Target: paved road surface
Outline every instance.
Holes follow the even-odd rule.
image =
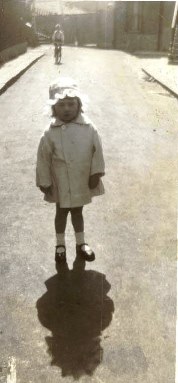
[[[138,69],[134,57],[122,52],[80,48],[64,47],[62,64],[58,67],[53,64],[52,49],[1,96],[0,112],[1,204],[0,214],[1,250],[1,307],[1,360],[5,362],[12,356],[16,359],[17,383],[43,383],[72,382],[80,379],[81,383],[104,383],[108,382],[127,383],[173,383],[175,370],[176,268],[176,188],[177,166],[177,101],[156,84],[146,80]],[[58,74],[71,76],[77,79],[82,91],[88,95],[88,113],[102,135],[106,164],[105,195],[86,207],[84,213],[87,239],[96,252],[96,262],[84,266],[75,262],[75,241],[70,221],[67,230],[67,253],[69,270],[57,273],[54,263],[54,250],[55,240],[53,223],[55,207],[43,202],[41,194],[35,187],[35,166],[37,145],[44,129],[48,124],[48,116],[44,114],[49,84]]]

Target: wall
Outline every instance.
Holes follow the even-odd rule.
[[[29,10],[26,6],[26,3],[18,0],[8,0],[1,2],[0,13],[0,51],[14,45],[22,43],[26,41],[25,23],[30,16]]]
[[[164,3],[163,1],[163,5],[162,24],[162,30],[160,42],[160,49],[163,50],[167,50],[169,47],[171,36],[171,27],[174,10],[175,4],[175,2],[173,1],[167,2],[169,1],[165,1]]]
[[[8,61],[20,55],[21,54],[25,53],[27,49],[27,43],[21,43],[5,49],[0,52],[0,64],[2,64],[7,61]]]
[[[170,38],[171,24],[175,1],[144,1],[136,2],[134,1],[130,2],[126,1],[124,2],[115,2],[115,9],[114,32],[114,47],[117,49],[121,49],[129,51],[147,51],[168,50]],[[135,11],[137,8],[137,14]]]
[[[56,24],[59,23],[64,31],[65,39],[65,44],[72,44],[74,45],[77,40],[79,46],[80,45],[92,44],[96,43],[97,37],[97,29],[96,27],[97,23],[96,18],[96,14],[92,13],[93,14],[66,15],[62,16],[57,15],[37,16],[36,21],[37,30],[51,36],[54,30]]]
[[[100,48],[113,48],[114,44],[114,10],[113,6],[108,6],[107,2],[106,1],[105,9],[99,10],[97,13],[97,46]]]
[[[114,21],[114,47],[118,49],[127,49],[128,42],[126,30],[127,14],[127,2],[125,1],[123,2],[117,3],[115,4]]]
[[[56,15],[46,15],[48,16],[42,15],[37,15],[36,18],[36,27],[37,31],[42,32],[45,34],[49,35],[53,35],[52,34],[54,30],[55,25],[59,23],[60,24],[61,24],[63,28],[62,16]]]

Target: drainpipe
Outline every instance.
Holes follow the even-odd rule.
[[[171,30],[171,38],[169,48],[168,58],[169,62],[171,62],[173,58],[172,54],[172,50],[174,39],[175,32],[176,28],[177,19],[178,15],[178,0],[177,0],[175,4],[174,12],[172,21]]]
[[[177,21],[178,7],[178,0],[177,0],[175,6],[173,17],[172,24],[171,28],[175,28],[176,26]]]

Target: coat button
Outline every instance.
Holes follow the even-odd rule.
[[[64,125],[63,124],[62,129],[65,130],[66,126]]]

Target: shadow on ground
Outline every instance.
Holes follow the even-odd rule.
[[[100,343],[100,337],[103,330],[110,324],[114,310],[114,306],[113,302],[107,295],[111,286],[106,279],[104,274],[91,270],[85,271],[85,262],[80,259],[76,258],[73,265],[73,269],[69,271],[68,266],[63,266],[57,269],[58,273],[46,281],[47,291],[37,302],[38,315],[40,322],[52,332],[52,336],[46,337],[46,341],[48,346],[48,351],[52,358],[51,364],[60,367],[62,372],[62,376],[72,376],[77,380],[83,375],[92,375],[97,366],[102,362],[102,349]]]

